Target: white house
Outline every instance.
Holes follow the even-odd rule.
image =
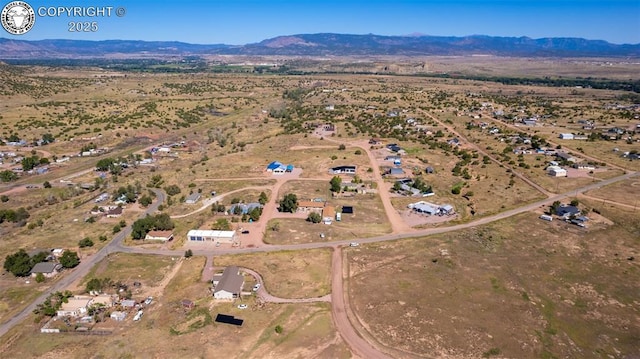
[[[554,177],[566,177],[567,175],[567,171],[564,169],[558,166],[549,166],[547,169],[547,174]]]
[[[146,240],[150,240],[169,241],[173,239],[173,231],[168,230],[170,231],[151,231],[147,233],[144,239]]]
[[[226,268],[221,276],[214,276],[213,280],[214,288],[214,298],[220,300],[232,300],[236,298],[239,298],[244,284],[244,278],[237,266],[230,266]]]
[[[110,318],[117,321],[124,321],[127,315],[127,313],[122,311],[115,311],[111,313]]]
[[[570,133],[561,133],[559,136],[560,139],[567,140],[573,140],[574,138],[574,134]]]
[[[331,174],[355,174],[356,172],[356,168],[358,168],[354,165],[348,165],[344,166],[339,166],[331,168],[330,171]]]
[[[79,317],[84,315],[87,313],[87,309],[93,302],[93,297],[79,296],[74,296],[76,297],[69,298],[67,303],[62,303],[61,308],[57,312],[57,316],[64,316]]]
[[[212,242],[221,243],[232,243],[236,242],[237,238],[236,231],[207,230],[190,230],[187,234],[188,241],[198,243]]]

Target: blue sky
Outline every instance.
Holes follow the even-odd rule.
[[[474,0],[392,0],[388,1],[370,0],[317,1],[269,0],[151,1],[99,0],[90,2],[61,0],[55,2],[26,0],[37,12],[39,7],[80,6],[101,6],[124,7],[127,13],[122,17],[113,16],[106,18],[70,17],[36,17],[36,24],[28,34],[16,36],[0,30],[0,37],[29,40],[52,39],[74,39],[97,40],[114,39],[176,41],[205,44],[246,44],[281,35],[327,32],[356,34],[403,35],[417,33],[429,35],[458,36],[479,34],[497,36],[560,37],[578,37],[603,40],[615,43],[640,43],[640,0],[492,0],[488,1]],[[97,21],[98,31],[85,33],[68,31],[70,21]],[[0,6],[4,6],[10,0],[0,0]]]

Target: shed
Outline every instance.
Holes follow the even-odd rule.
[[[353,214],[353,207],[351,206],[342,206],[342,213],[347,214]]]
[[[195,307],[195,303],[192,301],[187,299],[183,299],[181,302],[181,304],[184,308],[189,309],[193,309]]]

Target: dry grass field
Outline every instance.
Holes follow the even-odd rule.
[[[353,240],[392,232],[379,194],[333,199],[329,190],[330,166],[357,165],[359,178],[374,181],[370,168],[391,165],[383,159],[390,151],[375,150],[376,164],[357,148],[375,136],[406,149],[402,166],[410,176],[416,168],[437,195],[425,200],[455,205],[458,223],[493,214],[543,198],[541,193],[473,149],[473,143],[550,192],[564,192],[623,173],[613,165],[640,171],[640,162],[621,159],[622,152],[638,150],[636,94],[617,90],[506,84],[468,79],[464,76],[570,77],[639,80],[637,64],[614,59],[512,59],[474,56],[395,59],[294,60],[291,64],[299,69],[354,72],[306,75],[205,74],[117,72],[92,68],[13,67],[1,64],[0,71],[17,80],[16,90],[0,96],[0,138],[5,141],[14,134],[30,143],[49,133],[57,140],[41,147],[0,146],[0,151],[48,158],[50,172],[0,184],[0,212],[24,207],[31,216],[18,224],[0,220],[0,259],[18,250],[65,248],[90,257],[108,241],[121,220],[130,225],[143,211],[138,204],[128,204],[121,218],[85,222],[99,193],[113,194],[122,186],[132,185],[145,195],[154,176],[161,176],[160,189],[176,184],[181,191],[159,210],[170,215],[184,215],[199,208],[214,190],[218,195],[239,190],[220,201],[227,207],[234,198],[250,202],[264,190],[271,198],[294,192],[300,200],[323,197],[331,206],[354,206],[354,213],[328,225],[305,222],[306,215],[278,213],[267,225],[264,243],[283,244]],[[637,282],[638,250],[637,213],[580,197],[583,207],[598,208],[614,225],[591,223],[586,231],[559,221],[542,222],[530,213],[487,226],[436,237],[370,245],[347,250],[350,266],[350,296],[358,317],[381,343],[425,357],[594,357],[638,355]],[[207,283],[200,281],[204,258],[176,262],[166,257],[113,254],[96,266],[81,285],[93,276],[143,284],[143,290],[158,291],[159,298],[139,323],[104,324],[115,333],[107,337],[41,335],[30,319],[11,331],[0,346],[0,357],[167,357],[313,357],[349,358],[351,354],[334,329],[328,304],[259,304],[253,296],[242,299],[250,308],[242,312],[235,303],[214,303]],[[215,265],[240,264],[260,271],[273,295],[295,298],[325,295],[329,290],[330,255],[324,250],[216,257]],[[610,163],[606,171],[575,178],[551,178],[544,173],[546,158],[508,153],[516,138],[534,135],[579,155]],[[3,272],[0,278],[0,321],[12,316],[54,281],[36,284]],[[187,230],[210,227],[217,217],[207,210],[175,220],[174,241],[165,244],[139,242],[126,238],[124,245],[183,250]],[[117,175],[107,175],[98,191],[82,190],[73,184],[94,183],[98,174],[93,170],[98,160],[108,158],[133,164],[136,155],[155,159],[151,165],[130,166]],[[559,132],[588,133],[579,121],[595,121],[594,135],[616,126],[629,131],[616,140],[559,141]],[[636,181],[627,181],[587,194],[635,206]],[[265,166],[274,159],[301,168],[276,193],[269,189],[279,178],[265,172]],[[212,316],[221,312],[241,316],[247,321],[240,329],[210,322]],[[196,205],[181,204],[181,197],[200,190],[204,198]],[[89,147],[108,148],[105,154],[87,157],[76,156]],[[196,309],[188,314],[178,303],[186,298],[196,301]],[[335,133],[315,133],[318,125],[335,124]],[[172,146],[168,155],[150,154],[151,147]],[[394,208],[403,211],[409,198],[392,198]],[[526,128],[519,121],[536,117],[543,125]],[[78,240],[91,237],[94,247],[78,249]],[[457,136],[447,126],[463,136],[460,147],[446,143]],[[21,166],[6,157],[0,171]],[[485,130],[468,124],[487,121]],[[424,174],[425,166],[434,166],[435,174]],[[445,72],[454,78],[427,77]],[[284,333],[274,333],[276,324],[284,326]],[[59,181],[73,176],[71,186]],[[360,72],[377,71],[376,75],[356,75]],[[69,162],[53,164],[67,155]],[[461,194],[450,191],[459,183]],[[495,125],[501,134],[488,133]],[[41,188],[49,180],[54,188]],[[504,114],[494,121],[495,110]],[[13,185],[38,185],[30,189]]]
[[[284,298],[307,298],[320,297],[330,293],[330,283],[331,249],[318,249],[301,252],[297,251],[290,251],[259,254],[245,254],[214,257],[214,265],[219,266],[235,265],[252,269],[256,271],[262,276],[265,283],[265,289],[274,296]]]
[[[92,278],[109,278],[115,281],[120,281],[126,284],[131,284],[136,280],[144,285],[152,287],[158,285],[170,271],[172,266],[176,264],[175,258],[164,256],[144,255],[120,253],[114,253],[105,258],[104,260],[94,267],[80,284],[82,285]]]
[[[586,195],[601,199],[604,201],[608,200],[629,205],[630,206],[635,206],[640,205],[640,181],[635,179],[631,179],[626,181],[622,181],[597,190],[587,192]]]
[[[389,347],[413,353],[420,357],[479,357],[491,354],[501,357],[534,358],[576,357],[593,358],[610,355],[614,357],[632,357],[639,354],[637,345],[639,338],[636,287],[640,275],[637,260],[627,260],[638,255],[638,235],[637,214],[617,209],[602,209],[603,215],[615,222],[614,226],[597,225],[586,230],[561,222],[541,222],[534,214],[524,214],[495,224],[435,237],[362,246],[347,251],[349,266],[349,294],[357,316],[378,341]],[[375,288],[376,296],[365,295]]]

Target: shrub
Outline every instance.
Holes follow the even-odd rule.
[[[89,237],[85,237],[85,238],[79,241],[78,244],[80,248],[91,247],[95,244],[94,243]]]

